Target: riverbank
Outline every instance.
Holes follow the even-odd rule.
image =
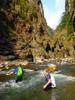
[[[23,67],[27,67],[29,63],[27,60],[15,60],[13,61],[0,61],[0,70],[4,68],[5,69],[9,69],[15,66],[17,66],[21,64]]]
[[[37,58],[35,62],[35,63],[39,63],[48,62],[58,64],[75,64],[75,58],[67,57],[65,58],[53,58],[47,59]]]
[[[67,64],[75,64],[75,58],[53,58],[48,60],[50,61],[48,62],[52,62],[56,64],[62,64],[60,65]]]
[[[1,70],[1,69],[6,68],[4,69],[9,69],[14,66],[20,65],[20,64],[25,68],[29,68],[29,65],[32,63],[37,64],[41,64],[46,62],[55,64],[56,65],[70,64],[75,64],[75,58],[59,58],[61,59],[55,58],[45,59],[41,59],[40,57],[35,60],[37,61],[31,62],[30,62],[26,60],[21,60],[7,61],[0,61],[0,72]]]

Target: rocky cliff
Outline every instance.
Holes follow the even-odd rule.
[[[66,13],[70,15],[72,19],[73,28],[74,30],[73,31],[75,32],[75,0],[66,0],[65,4],[66,3],[65,5]]]
[[[0,0],[0,59],[5,60],[22,59],[26,59],[32,55],[37,55],[37,56],[42,54],[42,52],[44,52],[46,45],[48,41],[48,27],[45,20],[44,16],[43,7],[41,1],[42,0]]]
[[[58,58],[65,57],[73,57],[74,59],[75,55],[75,0],[65,0],[65,12],[64,12],[62,17],[61,20],[61,21],[54,33],[53,38],[52,36],[52,41],[50,42],[51,48],[52,48],[50,52],[52,52],[49,54],[53,56],[51,57],[60,57]]]

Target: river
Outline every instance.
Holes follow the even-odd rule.
[[[0,71],[0,100],[75,100],[75,65],[70,65],[67,64],[63,65],[59,67],[60,71],[60,73],[52,73],[52,74],[55,78],[56,82],[56,86],[57,84],[56,88],[52,89],[47,90],[49,91],[44,91],[43,89],[44,81],[44,77],[42,71],[42,69],[34,71],[29,69],[25,69],[26,73],[25,72],[25,76],[22,82],[16,83],[15,82],[13,77],[9,79],[10,78],[7,78],[5,74],[7,72],[5,71]],[[47,66],[45,64],[41,64],[40,66],[39,64],[39,68],[41,65],[41,67],[45,66],[43,67]],[[33,63],[32,66],[34,66]]]

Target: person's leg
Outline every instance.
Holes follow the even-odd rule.
[[[50,86],[52,86],[51,82],[44,90],[47,90],[53,88]]]
[[[16,80],[16,82],[22,81],[22,75],[20,76],[18,76]]]
[[[15,83],[16,82],[17,83],[19,81],[19,77],[16,77]]]
[[[19,81],[22,81],[22,74],[19,78]]]

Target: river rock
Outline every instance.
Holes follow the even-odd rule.
[[[43,63],[43,60],[41,58],[37,57],[35,57],[34,62],[37,63]]]

